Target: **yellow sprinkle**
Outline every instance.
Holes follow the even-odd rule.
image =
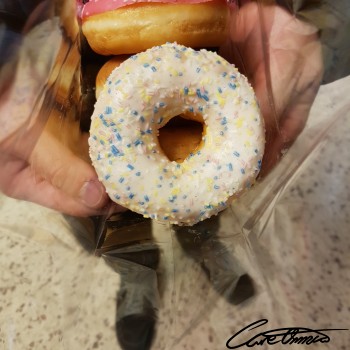
[[[237,118],[235,122],[237,128],[241,128],[243,124],[243,118],[239,117],[241,118]]]
[[[171,192],[172,195],[178,195],[180,192],[180,188],[174,188]]]

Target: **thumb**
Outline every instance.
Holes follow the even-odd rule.
[[[104,186],[99,182],[95,171],[92,166],[75,155],[52,135],[44,130],[39,139],[29,159],[32,170],[38,180],[46,180],[54,187],[77,201],[90,208],[97,209],[101,208],[107,203],[108,199]]]

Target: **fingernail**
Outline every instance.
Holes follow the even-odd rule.
[[[105,189],[102,184],[97,181],[90,181],[85,183],[81,189],[80,193],[80,197],[83,203],[87,206],[91,208],[95,208],[100,206],[105,196]]]

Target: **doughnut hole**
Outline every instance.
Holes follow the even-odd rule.
[[[199,150],[202,146],[202,140],[205,133],[205,124],[201,115],[186,115],[181,115],[173,117],[168,123],[158,130],[158,138],[159,144],[164,153],[169,160],[181,163],[191,154]]]

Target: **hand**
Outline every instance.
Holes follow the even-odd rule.
[[[0,178],[0,190],[5,194],[14,198],[30,201],[59,211],[63,213],[78,216],[98,215],[108,210],[108,198],[102,184],[98,181],[96,173],[87,160],[87,136],[80,133],[78,123],[72,123],[67,120],[59,122],[57,117],[51,115],[48,122],[43,130],[26,131],[23,135],[16,134],[1,143],[0,166],[2,170]]]
[[[256,2],[244,4],[240,9],[232,8],[230,27],[230,42],[222,49],[222,54],[232,62],[236,64],[241,72],[247,76],[254,89],[265,121],[266,135],[266,148],[260,175],[264,176],[275,166],[284,153],[292,144],[305,126],[309,112],[319,87],[323,72],[321,48],[316,28],[299,20],[277,5],[271,6],[262,5]]]
[[[89,161],[87,137],[80,132],[78,122],[74,121],[75,111],[79,99],[71,98],[70,86],[79,88],[79,84],[72,83],[73,79],[78,77],[80,60],[76,46],[70,46],[70,41],[63,40],[61,28],[55,16],[51,20],[37,21],[41,14],[46,15],[46,6],[35,9],[26,24],[26,30],[21,32],[9,25],[0,28],[0,38],[5,38],[4,42],[5,53],[4,60],[0,60],[0,170],[0,191],[11,197],[34,202],[70,215],[84,216],[100,214],[109,210],[116,210],[108,199],[105,190]],[[61,106],[60,110],[54,109],[55,104]],[[6,46],[10,41],[15,45]],[[62,69],[64,74],[58,75]],[[45,2],[49,6],[51,2]]]

